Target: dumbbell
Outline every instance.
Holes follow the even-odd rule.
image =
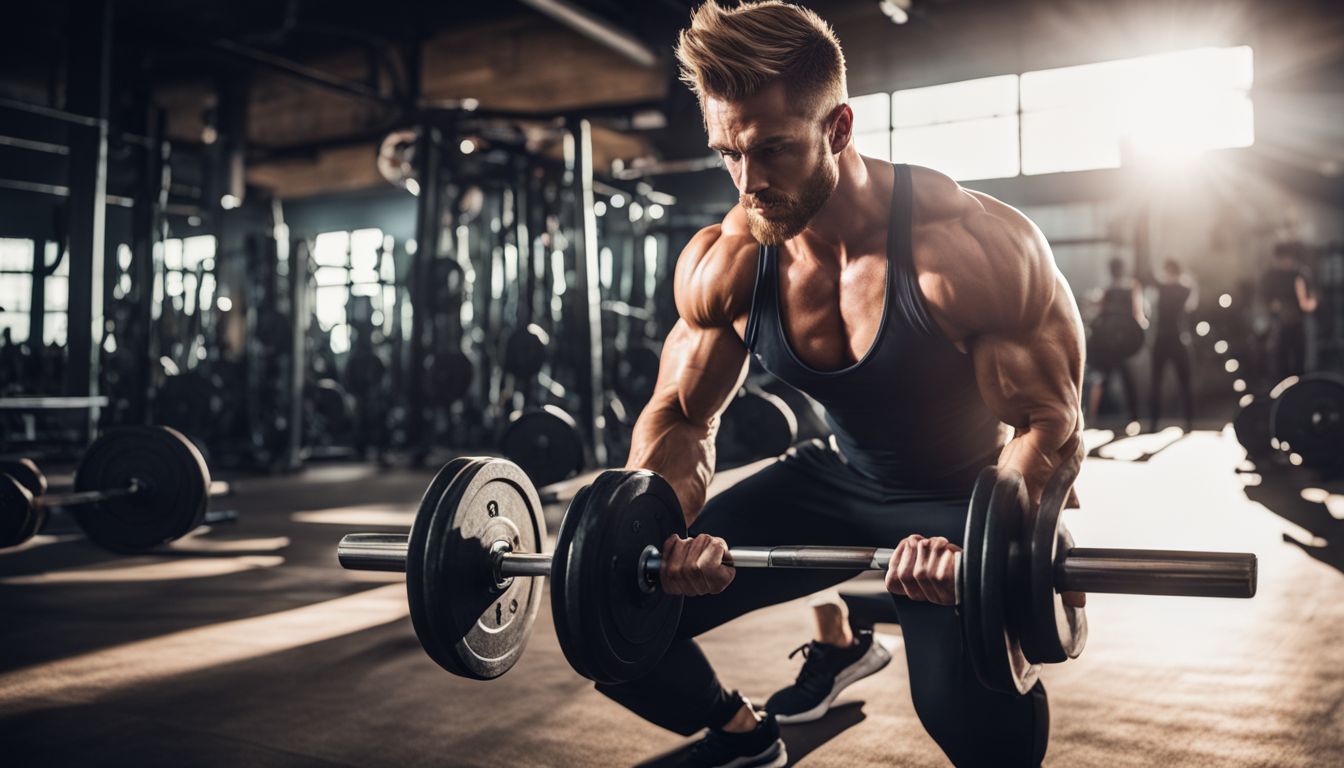
[[[665,480],[648,471],[606,471],[576,495],[564,517],[551,554],[539,552],[546,533],[534,487],[523,472],[506,460],[463,458],[445,465],[426,493],[410,534],[349,534],[340,541],[337,558],[346,569],[405,571],[412,622],[425,651],[448,672],[486,680],[505,673],[520,658],[542,594],[536,576],[550,576],[553,621],[564,656],[578,673],[599,682],[618,683],[640,678],[658,662],[675,636],[683,600],[659,590],[660,547],[670,534],[686,535],[677,496]],[[957,571],[958,605],[970,657],[981,682],[994,690],[1024,692],[1034,684],[1042,664],[1062,662],[1081,654],[1088,632],[1084,609],[1063,605],[1060,591],[1249,598],[1256,590],[1256,559],[1254,554],[1075,548],[1059,518],[1081,462],[1080,454],[1056,469],[1037,508],[1031,509],[1021,475],[987,467],[978,478],[973,491]],[[725,562],[739,568],[814,568],[858,571],[886,570],[892,548],[791,546],[731,548]]]
[[[211,486],[208,469],[196,447],[177,431],[164,427],[135,426],[112,429],[100,436],[85,453],[75,474],[75,489],[73,493],[47,494],[45,477],[30,460],[6,463],[0,473],[0,548],[15,546],[28,540],[41,529],[51,509],[65,508],[95,544],[119,553],[139,552],[184,536],[203,523],[218,523],[236,518],[236,512],[207,513]]]

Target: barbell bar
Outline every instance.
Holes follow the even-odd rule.
[[[1248,598],[1256,594],[1256,556],[1247,553],[1095,548],[1072,548],[1057,562],[1054,584],[1056,591],[1189,597]],[[799,545],[795,546],[729,548],[722,564],[736,568],[827,569],[873,571],[886,571],[896,548],[848,547]],[[407,535],[376,533],[346,535],[338,544],[338,560],[345,569],[405,572],[409,539]],[[549,553],[519,553],[503,550],[494,555],[494,578],[551,576],[553,555]],[[661,566],[661,553],[656,550],[645,552],[641,577],[649,584],[655,583]],[[961,553],[955,553],[955,568],[961,570]]]

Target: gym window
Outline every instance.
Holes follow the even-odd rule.
[[[1253,78],[1252,48],[1244,46],[1231,48],[1204,48],[1095,64],[1029,72],[1021,76],[1023,173],[1030,174],[1119,167],[1131,157],[1137,160],[1165,159],[1206,150],[1250,146],[1254,140],[1253,111],[1249,93]]]
[[[215,261],[216,241],[214,235],[201,235],[185,238],[171,238],[163,241],[163,283],[155,287],[155,304],[159,306],[165,299],[176,312],[186,315],[196,315],[199,307],[208,307],[218,301],[216,296]]]
[[[32,294],[35,247],[33,240],[18,238],[0,238],[0,329],[8,329],[12,343],[22,343],[29,340],[31,325]],[[62,346],[66,343],[68,296],[68,260],[63,259],[58,268],[43,280],[42,287],[44,295],[43,344]],[[59,256],[58,243],[47,242],[43,256],[48,266]]]
[[[897,91],[892,94],[892,120],[891,155],[901,161],[935,168],[957,179],[984,179],[1016,176],[1019,171],[1017,101],[1018,77],[1013,74],[935,86]]]
[[[331,352],[342,354],[349,350],[351,341],[347,308],[351,296],[366,296],[372,306],[371,324],[388,331],[393,319],[390,310],[395,304],[395,269],[393,257],[393,238],[376,228],[349,231],[337,231],[317,234],[313,248],[315,293],[314,314],[322,330],[330,333]]]
[[[1027,72],[856,97],[849,101],[855,115],[854,140],[859,153],[886,160],[930,166],[961,180],[982,179],[1117,167],[1128,161],[1168,160],[1208,150],[1251,146],[1255,140],[1251,92],[1254,58],[1250,46],[1195,49],[1100,63]]]

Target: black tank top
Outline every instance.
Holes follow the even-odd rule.
[[[1156,286],[1157,295],[1155,324],[1155,336],[1161,339],[1179,339],[1187,330],[1187,314],[1185,307],[1191,293],[1191,287],[1176,281],[1170,282],[1159,282]]]
[[[1275,266],[1266,270],[1262,277],[1262,295],[1279,324],[1294,325],[1301,323],[1303,319],[1296,292],[1296,281],[1303,273],[1295,267],[1283,267]]]
[[[836,371],[818,371],[798,359],[786,337],[779,309],[778,248],[763,246],[758,250],[758,273],[744,342],[763,368],[791,386],[813,397],[823,406],[841,456],[856,469],[876,481],[893,487],[943,489],[970,487],[980,469],[995,462],[1007,432],[980,397],[970,356],[959,351],[945,336],[928,313],[918,286],[912,251],[912,192],[909,166],[897,165],[889,224],[885,298],[881,324],[869,351],[858,362]]]
[[[1102,296],[1100,310],[1100,314],[1116,314],[1133,315],[1133,287],[1129,285],[1119,286],[1114,285],[1106,288]]]

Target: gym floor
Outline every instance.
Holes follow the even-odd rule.
[[[566,666],[544,603],[522,662],[502,678],[483,684],[443,673],[421,650],[409,624],[400,574],[345,572],[335,563],[335,543],[347,531],[405,530],[429,474],[351,466],[316,467],[297,477],[237,479],[232,494],[213,505],[241,511],[239,524],[199,533],[157,554],[127,558],[106,555],[74,534],[46,536],[0,556],[0,738],[9,765],[606,765],[657,764],[690,743],[643,722],[607,700]],[[1344,642],[1344,489],[1314,486],[1307,476],[1246,472],[1243,451],[1228,432],[1144,435],[1112,442],[1086,462],[1078,485],[1083,507],[1066,518],[1079,545],[1252,551],[1260,557],[1259,593],[1250,601],[1093,595],[1088,607],[1090,638],[1082,658],[1044,672],[1053,714],[1048,764],[1076,766],[1166,765],[1283,766],[1337,764],[1344,751]],[[830,714],[816,723],[784,728],[789,755],[800,765],[837,766],[946,764],[911,709],[904,664],[897,663],[846,690]],[[806,600],[754,613],[707,635],[702,643],[728,684],[761,701],[797,672],[787,653],[810,636]],[[878,627],[901,659],[899,626]],[[720,474],[716,491],[753,469],[748,467]],[[864,578],[846,588],[881,590],[880,580]],[[563,508],[547,508],[553,529]]]

